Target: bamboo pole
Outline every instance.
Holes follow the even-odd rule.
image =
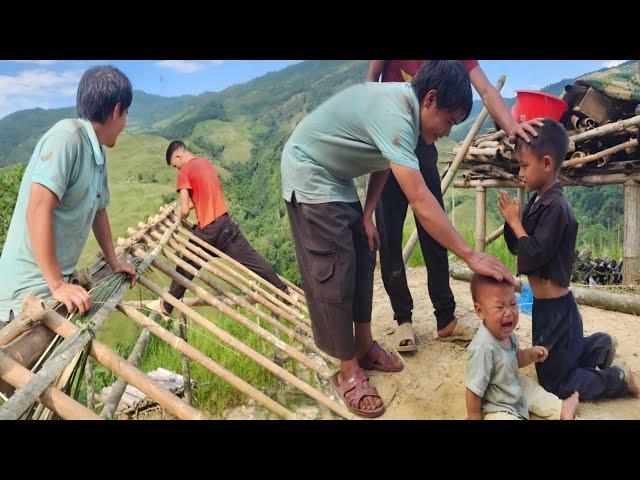
[[[486,226],[486,189],[482,186],[476,186],[476,220],[475,251],[484,252],[485,248]]]
[[[284,292],[268,281],[258,275],[250,269],[240,263],[214,246],[204,241],[196,236],[191,232],[183,227],[179,227],[179,231],[202,246],[214,253],[219,257],[225,260],[235,267],[248,275],[258,283],[270,289],[274,293],[284,299],[293,304],[297,304],[308,312],[303,304],[297,301],[290,295]]]
[[[301,352],[290,345],[282,341],[270,332],[259,326],[247,318],[221,302],[208,292],[183,276],[178,274],[167,264],[157,259],[153,260],[153,266],[195,294],[225,315],[233,319],[258,336],[289,355],[313,371],[320,374],[326,379],[331,378],[331,373],[307,357]],[[145,258],[145,253],[140,249],[133,252],[137,257],[142,259]],[[195,270],[192,266],[191,269]]]
[[[276,306],[260,295],[215,267],[209,262],[202,263],[202,268],[231,286],[238,289],[251,299],[260,304],[275,314],[285,319],[310,336],[312,335],[311,329],[304,323],[294,316]],[[194,261],[203,259],[193,252],[186,249],[180,244],[174,240],[170,240],[168,245],[175,250],[182,253],[185,257]],[[164,248],[164,255],[171,259],[176,263],[170,256],[170,252]],[[157,232],[151,232],[152,237],[157,238]],[[217,288],[216,284],[210,286]],[[147,242],[153,242],[150,238]],[[202,252],[206,255],[206,252]]]
[[[212,251],[217,249],[193,234],[189,233],[186,238],[176,233],[173,237],[185,245],[187,248],[205,258],[211,263],[217,263],[219,267],[238,279],[267,299],[272,303],[302,320],[306,319],[304,312],[308,312],[307,308],[299,303],[295,306],[288,305],[261,287],[258,282],[249,280],[248,278],[240,274],[238,270],[247,269],[241,264],[230,257],[229,260],[230,265],[217,261],[217,259],[193,243],[194,242],[204,247],[209,246],[208,250]],[[302,311],[295,310],[298,305]],[[193,239],[193,242],[188,241]]]
[[[640,253],[640,185],[632,180],[628,180],[624,185],[624,226],[623,249],[623,269],[622,274],[624,283],[629,283],[634,281],[640,277],[639,267]]]
[[[190,405],[192,404],[191,378],[188,357],[183,353],[181,353],[181,360],[183,376],[183,382],[184,386],[183,388],[185,401]],[[186,319],[185,315],[181,313],[179,316],[178,322],[180,337],[185,343],[188,343],[188,340],[186,324]]]
[[[62,419],[93,420],[101,420],[101,418],[89,409],[57,389],[49,386],[41,394],[37,399],[38,402],[59,415]],[[6,354],[0,351],[0,377],[15,388],[20,389],[29,383],[35,376],[33,373]],[[0,420],[9,419],[13,419],[13,416],[5,416],[5,410],[0,413]]]
[[[570,141],[574,143],[577,143],[604,135],[623,131],[631,126],[640,125],[640,114],[631,118],[608,124],[569,137]]]
[[[603,150],[593,154],[573,159],[567,160],[562,163],[562,168],[567,168],[579,166],[583,166],[588,163],[603,158],[607,156],[627,149],[636,147],[638,144],[638,139],[635,138],[628,141]]]
[[[501,237],[504,232],[504,224],[503,224],[495,230],[488,236],[486,237],[485,242],[484,244],[485,248],[491,243],[497,239]]]
[[[488,110],[485,106],[473,123],[467,135],[453,161],[447,171],[441,182],[441,189],[443,198],[450,185],[460,165],[464,159],[471,144],[485,120],[488,114]],[[405,266],[418,240],[417,229],[414,229],[402,254],[403,258],[403,262]],[[500,92],[504,84],[506,76],[501,74],[496,84],[496,90]]]
[[[476,156],[483,155],[492,157],[497,154],[498,148],[496,147],[486,147],[482,148],[469,146],[468,152],[464,157],[472,156]],[[453,153],[455,154],[459,153],[462,149],[462,147],[453,147]]]
[[[136,387],[179,419],[189,420],[208,419],[205,415],[187,404],[175,395],[150,378],[150,377],[133,366],[106,346],[94,340],[91,345],[89,354],[99,363],[125,379],[130,384]],[[42,321],[52,330],[62,337],[68,338],[76,334],[79,330],[68,320],[55,312],[48,312]]]
[[[201,280],[206,284],[217,291],[221,292],[225,297],[226,303],[231,306],[237,305],[246,309],[250,312],[308,348],[317,353],[327,360],[337,365],[337,361],[323,352],[308,338],[303,337],[295,331],[285,326],[276,319],[264,313],[256,308],[243,298],[236,295],[214,282],[211,278],[202,275],[200,270],[197,269],[165,248],[162,251],[163,255],[175,264]],[[207,271],[207,264],[205,261],[178,245],[175,245],[177,251],[193,261]],[[197,298],[206,305],[210,305],[202,299]],[[149,239],[149,245],[151,246],[155,243]],[[220,300],[220,297],[214,297]]]
[[[165,292],[152,282],[141,276],[139,283],[155,294],[161,297],[168,303],[195,321],[228,345],[242,353],[283,380],[293,385],[320,403],[324,404],[336,413],[346,418],[353,418],[352,414],[344,407],[338,404],[296,377],[289,372],[238,340],[227,332],[221,329],[209,321],[203,316],[191,308],[184,305],[178,300],[170,294]],[[183,281],[187,279],[173,271],[171,277],[177,280],[180,276]]]
[[[246,395],[265,407],[280,417],[287,419],[293,419],[297,418],[295,414],[265,395],[254,387],[234,374],[218,364],[210,358],[183,340],[159,325],[148,317],[132,307],[120,305],[118,309],[134,321],[168,344],[170,346],[199,364]]]
[[[114,384],[110,394],[105,402],[101,412],[101,416],[106,419],[112,419],[116,411],[122,397],[126,389],[127,383],[125,379],[120,376]],[[132,366],[137,367],[138,364],[150,340],[150,332],[143,328],[127,360]],[[156,319],[159,315],[154,312],[152,314],[152,318]]]

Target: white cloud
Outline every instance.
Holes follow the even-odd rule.
[[[161,68],[168,68],[180,73],[191,73],[221,65],[224,61],[220,60],[194,61],[185,60],[165,60],[156,62],[155,65]]]
[[[75,95],[82,72],[70,70],[59,72],[43,69],[24,70],[15,76],[0,75],[0,117],[22,109],[39,107],[48,108],[52,101],[68,97],[71,101]]]
[[[25,63],[41,65],[51,65],[56,63],[60,61],[57,60],[13,60],[14,62],[19,63]]]
[[[628,60],[608,60],[603,63],[603,67],[608,68],[616,67],[617,66],[627,61]]]

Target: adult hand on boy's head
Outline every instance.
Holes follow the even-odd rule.
[[[520,203],[518,199],[514,199],[507,194],[504,190],[501,190],[498,196],[498,206],[501,214],[505,221],[510,224],[514,222],[519,220],[520,216]]]
[[[535,363],[544,362],[548,356],[548,350],[543,346],[534,346],[530,349],[532,356],[532,361]]]
[[[515,278],[499,259],[491,255],[481,252],[473,251],[466,261],[470,269],[476,273],[494,278],[499,281],[505,280],[515,286]]]
[[[526,121],[520,123],[516,123],[509,132],[508,139],[510,143],[515,144],[517,137],[521,138],[528,143],[530,142],[530,135],[537,138],[537,132],[533,126],[534,125],[539,127],[543,126],[542,119],[541,118],[537,118]]]

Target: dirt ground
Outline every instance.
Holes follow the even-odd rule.
[[[464,378],[466,362],[466,347],[436,340],[436,323],[427,289],[427,277],[425,268],[408,269],[408,281],[414,301],[413,323],[418,339],[418,352],[401,354],[406,364],[403,372],[389,373],[371,372],[370,377],[385,401],[387,408],[381,419],[466,419]],[[635,372],[640,372],[640,317],[583,306],[579,306],[584,325],[585,335],[603,331],[612,334],[619,342],[615,364],[625,360]],[[640,399],[627,398],[580,403],[577,413],[578,419],[640,419]],[[391,306],[377,270],[374,287],[373,318],[372,328],[375,338],[386,347],[395,345],[395,324]],[[464,321],[477,322],[472,306],[468,283],[451,279],[451,287],[457,302],[456,315]],[[531,316],[521,313],[516,333],[523,349],[531,345]],[[521,371],[536,380],[535,367],[531,365]]]

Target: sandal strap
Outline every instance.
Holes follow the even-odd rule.
[[[360,403],[363,397],[368,396],[382,398],[375,387],[370,384],[365,387],[364,382],[369,379],[369,378],[361,367],[353,372],[339,385],[339,390],[347,404],[353,408],[360,409]]]
[[[362,368],[357,368],[346,377],[338,386],[339,391],[342,396],[345,396],[347,392],[355,388],[370,378]]]

